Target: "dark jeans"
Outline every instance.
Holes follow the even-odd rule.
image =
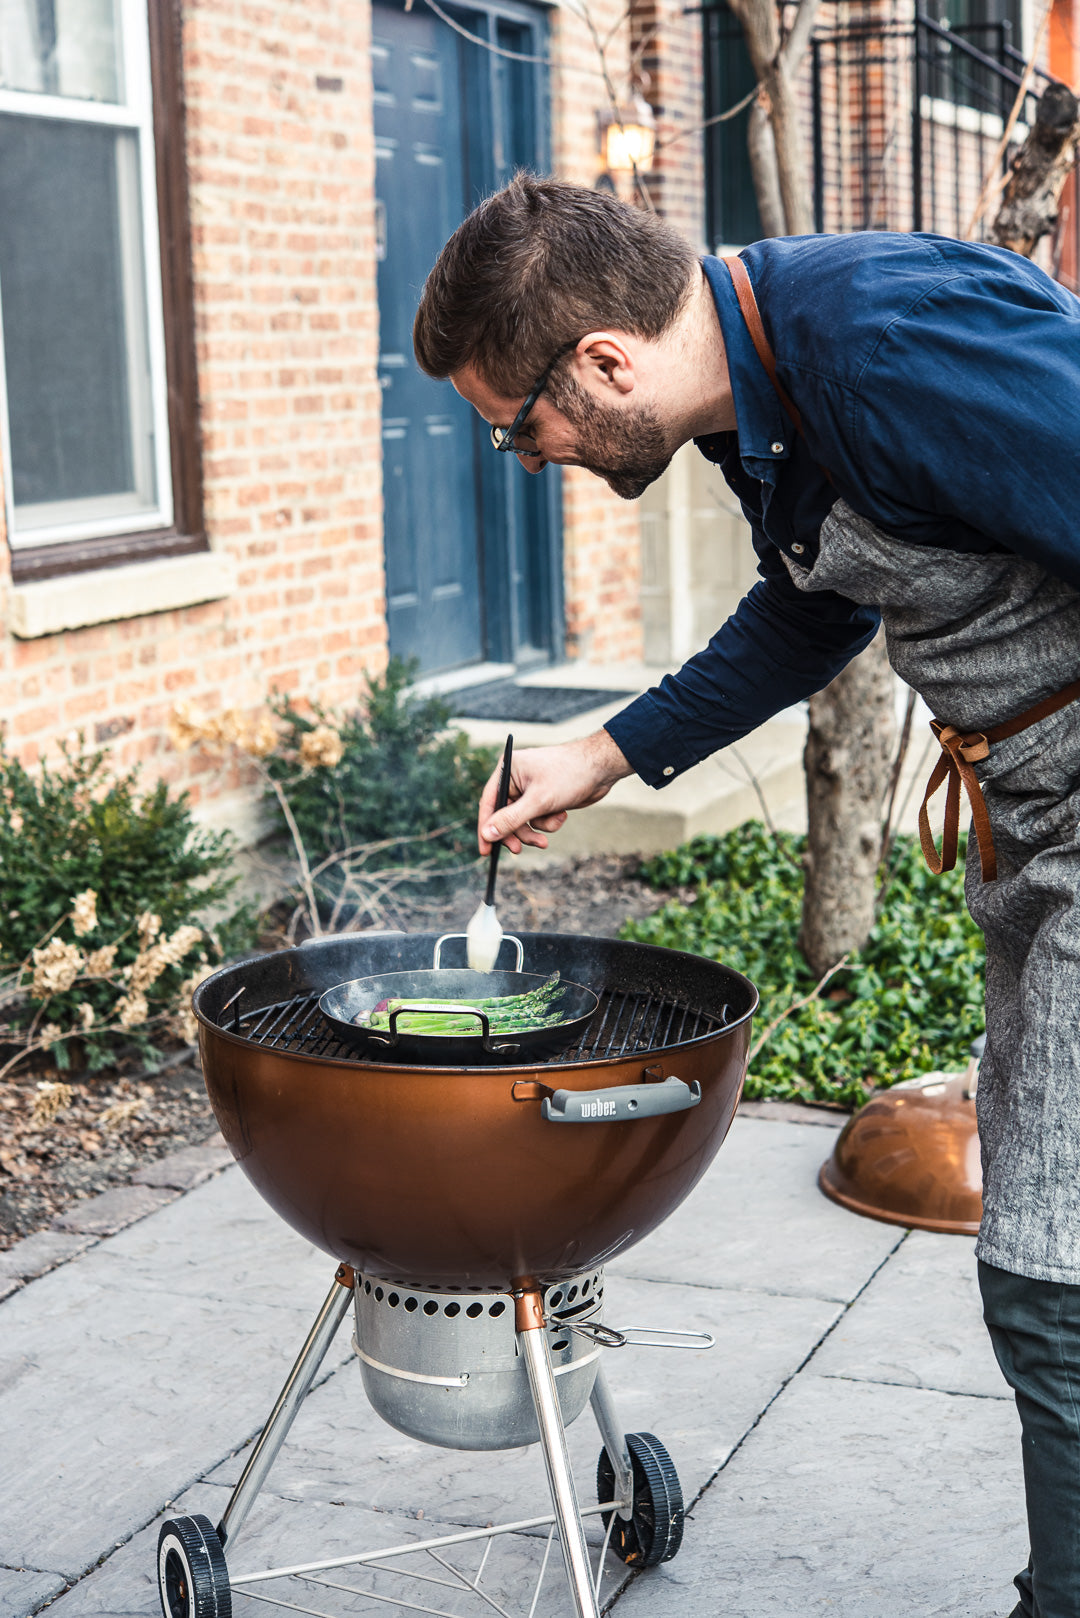
[[[1032,1280],[979,1263],[979,1276],[985,1319],[1000,1368],[1014,1392],[1022,1426],[1022,1450],[1031,1554],[1028,1568],[1015,1577],[1020,1600],[1010,1618],[1080,1618],[1080,1286]]]

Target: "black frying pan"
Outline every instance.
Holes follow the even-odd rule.
[[[320,1010],[343,1042],[369,1056],[435,1065],[470,1065],[487,1061],[510,1063],[547,1059],[582,1035],[599,1003],[596,993],[580,985],[561,980],[557,1007],[562,1019],[557,1024],[507,1035],[490,1034],[486,1014],[476,1009],[476,1034],[453,1035],[398,1031],[396,1013],[391,1013],[391,1029],[373,1029],[355,1020],[358,1015],[372,1011],[381,1001],[398,998],[426,1000],[442,1014],[448,1001],[464,998],[488,998],[523,994],[541,987],[546,980],[542,974],[502,971],[479,973],[461,969],[437,969],[386,973],[345,982],[323,993],[319,1001]],[[471,1008],[454,1007],[462,1016]]]

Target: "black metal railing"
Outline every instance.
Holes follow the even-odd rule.
[[[815,225],[819,231],[924,230],[984,240],[996,210],[996,181],[1000,180],[1033,118],[1039,95],[1049,79],[1040,69],[1031,77],[1008,147],[1002,151],[1002,137],[1022,85],[1025,64],[1007,21],[976,23],[951,28],[921,13],[908,22],[867,22],[832,31],[821,30],[811,43],[811,110]],[[1063,201],[1056,239],[1042,252],[1048,267],[1076,290],[1076,267],[1080,254],[1080,222],[1071,187]]]

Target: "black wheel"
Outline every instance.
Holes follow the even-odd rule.
[[[232,1618],[231,1591],[222,1545],[212,1524],[203,1514],[167,1520],[160,1530],[158,1545],[158,1585],[164,1618]]]
[[[615,1517],[609,1545],[626,1564],[640,1568],[653,1567],[676,1556],[682,1542],[684,1523],[683,1497],[677,1471],[666,1449],[653,1434],[626,1434],[626,1441],[631,1459],[634,1486],[632,1516],[627,1521],[610,1512],[603,1515],[605,1526]],[[605,1447],[600,1454],[597,1475],[598,1501],[613,1499],[614,1469]]]

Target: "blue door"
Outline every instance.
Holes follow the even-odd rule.
[[[379,235],[382,255],[378,270],[382,403],[385,554],[390,647],[398,655],[418,658],[423,669],[447,669],[482,657],[477,495],[471,410],[447,382],[436,382],[421,374],[412,357],[411,328],[420,286],[438,251],[464,215],[465,179],[460,75],[452,33],[425,9],[409,14],[380,6],[374,9],[373,63]]]
[[[541,119],[531,113],[541,95],[537,74],[509,86],[501,59],[466,41],[421,4],[408,13],[396,3],[373,6],[373,65],[383,450],[384,525],[389,643],[392,654],[417,659],[423,672],[446,670],[489,659],[525,663],[549,660],[561,650],[556,480],[544,490],[524,488],[547,480],[524,477],[514,458],[494,455],[482,423],[446,381],[436,382],[420,373],[412,356],[411,327],[422,284],[441,247],[477,199],[505,179],[518,164],[541,165]],[[462,25],[504,48],[526,52],[541,28],[500,12],[461,12]]]

